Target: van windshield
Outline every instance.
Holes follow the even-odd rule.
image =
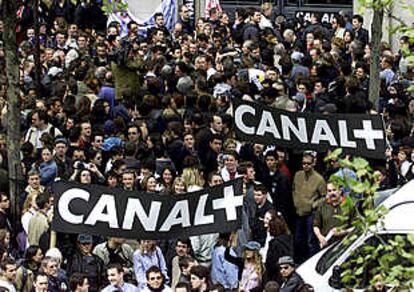
[[[335,262],[345,251],[354,241],[349,241],[345,245],[344,240],[335,243],[331,246],[328,249],[323,255],[318,262],[316,266],[316,271],[320,274],[322,275],[326,273],[326,272]],[[357,236],[356,239],[358,238]]]

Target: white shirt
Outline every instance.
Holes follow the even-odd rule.
[[[8,289],[9,292],[17,292],[13,284],[7,281],[0,279],[0,287],[2,287]]]
[[[172,289],[166,285],[164,285],[164,290],[163,288],[162,292],[172,292]],[[145,288],[140,291],[142,292],[151,292],[151,290],[147,287],[145,287]]]
[[[124,292],[137,292],[139,291],[137,287],[133,285],[128,283],[124,283],[121,289]],[[112,285],[108,285],[100,292],[111,292],[118,291],[119,288]]]
[[[265,243],[264,248],[263,246],[260,250],[260,253],[262,257],[262,262],[265,263],[266,261],[267,253],[269,248],[269,244],[270,242],[273,238],[274,237],[270,235],[268,231],[267,234]]]
[[[23,228],[26,233],[27,235],[28,233],[29,223],[31,218],[36,214],[36,210],[32,208],[31,208],[23,214],[21,219],[22,225]]]

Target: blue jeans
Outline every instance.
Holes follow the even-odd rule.
[[[313,230],[313,224],[314,214],[303,216],[297,216],[295,223],[296,228],[295,233],[295,255],[297,263],[302,263],[315,254],[319,251],[319,247],[315,236]]]

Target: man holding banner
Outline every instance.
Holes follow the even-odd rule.
[[[241,208],[243,204],[242,183],[240,178],[218,186],[192,193],[183,195],[175,199],[148,193],[122,191],[118,189],[110,189],[96,185],[92,186],[85,186],[72,183],[62,182],[54,184],[55,204],[55,211],[53,225],[54,230],[62,232],[82,232],[95,235],[120,236],[128,238],[165,239],[183,236],[204,234],[213,231],[235,231],[240,225]]]

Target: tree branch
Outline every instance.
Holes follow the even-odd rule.
[[[399,17],[393,14],[393,13],[388,7],[386,8],[385,9],[385,10],[387,17],[392,18],[390,19],[394,20],[399,23],[399,25],[404,27],[408,27],[408,25]]]

